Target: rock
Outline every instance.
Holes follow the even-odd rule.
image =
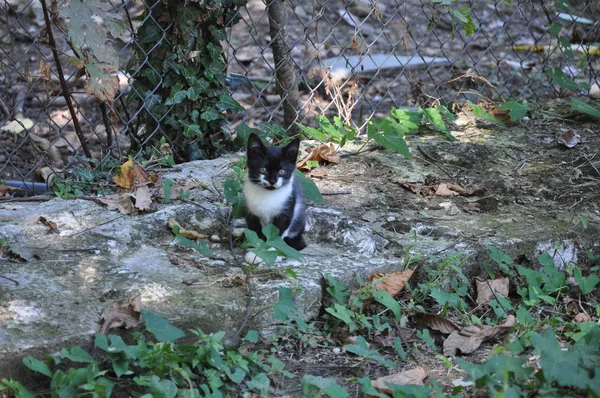
[[[378,217],[378,214],[374,211],[368,211],[360,216],[363,221],[371,222],[370,223],[377,221]]]

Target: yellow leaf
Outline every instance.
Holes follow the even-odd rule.
[[[132,188],[133,184],[133,178],[130,173],[131,168],[133,167],[134,161],[130,159],[121,166],[119,175],[113,178],[114,182],[119,186],[123,188],[128,189]]]

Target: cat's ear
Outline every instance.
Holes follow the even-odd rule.
[[[284,148],[285,156],[285,158],[290,161],[295,163],[297,160],[299,149],[300,140],[297,138],[293,140]]]
[[[247,146],[248,151],[261,151],[265,148],[260,138],[254,133],[253,133],[249,136],[248,141],[248,148]]]

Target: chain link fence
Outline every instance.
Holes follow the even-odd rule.
[[[229,91],[244,110],[228,115],[223,129],[232,133],[242,122],[255,127],[264,122],[289,126],[296,120],[310,125],[315,115],[337,116],[361,129],[372,116],[386,116],[393,107],[419,107],[466,102],[522,100],[540,104],[561,96],[585,95],[600,81],[600,4],[596,1],[432,1],[286,0],[251,0],[239,9],[240,20],[227,30],[228,38],[222,42]],[[151,18],[156,19],[154,37],[159,43],[172,40],[174,22],[167,24],[151,11],[161,0],[109,0],[103,1],[5,0],[0,5],[0,181],[8,182],[47,183],[54,175],[87,164],[88,159],[119,159],[149,151],[161,151],[156,139],[166,133],[163,118],[168,118],[169,106],[160,118],[153,112],[154,123],[147,123],[149,102],[168,82],[169,70],[159,70],[148,61],[159,51],[139,40],[138,30]],[[151,76],[156,88],[143,93],[133,83],[142,76]],[[81,65],[83,59],[102,55],[97,71]],[[88,44],[99,30],[108,36],[100,45]],[[292,120],[284,120],[283,108],[289,104],[294,112]],[[84,35],[76,36],[66,28],[78,23]],[[278,40],[283,46],[274,55],[271,43]],[[277,74],[286,68],[294,72],[291,77]],[[93,4],[75,13],[74,5]],[[272,1],[286,12],[276,15]],[[65,15],[59,11],[65,8],[72,10]],[[129,61],[136,56],[134,68]]]

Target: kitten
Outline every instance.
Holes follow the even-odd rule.
[[[293,176],[299,149],[299,139],[295,139],[288,145],[284,147],[265,146],[254,132],[248,139],[247,155],[248,175],[244,182],[244,192],[246,203],[246,220],[248,228],[264,239],[261,229],[264,225],[272,224],[278,228],[281,236],[287,244],[297,250],[301,250],[306,247],[302,234],[305,228],[305,202],[302,190],[298,180]]]

